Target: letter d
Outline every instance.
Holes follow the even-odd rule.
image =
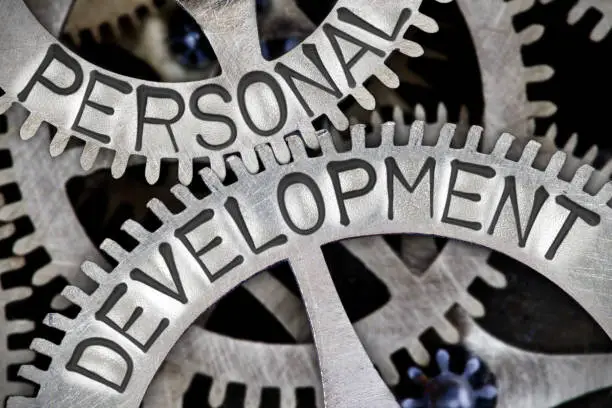
[[[128,353],[121,347],[115,343],[109,340],[101,338],[91,338],[83,341],[76,347],[74,353],[67,364],[66,369],[80,374],[92,380],[107,386],[121,393],[126,389],[133,371],[133,362]],[[102,353],[104,358],[100,358]]]

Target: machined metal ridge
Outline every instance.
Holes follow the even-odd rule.
[[[88,262],[82,270],[100,285],[90,296],[71,286],[63,294],[83,310],[73,321],[55,313],[48,316],[45,323],[67,332],[60,346],[38,339],[31,347],[53,358],[47,372],[26,365],[19,373],[42,386],[36,398],[12,398],[8,407],[47,407],[50,400],[58,406],[69,407],[95,402],[99,406],[137,406],[164,357],[193,320],[229,290],[271,264],[288,259],[299,283],[310,318],[323,378],[326,405],[334,408],[368,404],[385,407],[396,404],[360,346],[335,293],[319,248],[321,244],[354,236],[394,233],[434,234],[469,241],[506,253],[545,275],[574,298],[590,313],[608,335],[612,335],[612,319],[609,314],[610,295],[607,260],[612,224],[610,184],[601,185],[590,166],[579,167],[571,182],[558,178],[565,161],[565,153],[557,152],[543,168],[537,157],[539,145],[530,141],[516,160],[506,157],[514,138],[504,133],[491,152],[478,152],[481,129],[472,127],[464,147],[450,148],[454,127],[445,125],[435,146],[423,145],[420,124],[415,123],[406,146],[394,145],[394,124],[383,125],[380,147],[365,147],[365,127],[352,128],[352,151],[339,154],[325,134],[319,139],[324,155],[309,158],[299,137],[290,137],[288,145],[295,161],[279,166],[267,144],[256,149],[265,168],[253,175],[236,156],[227,160],[239,180],[225,187],[209,168],[201,173],[214,194],[198,200],[184,186],[178,185],[172,191],[187,207],[182,213],[172,214],[157,200],[148,204],[164,225],[152,233],[129,221],[123,228],[141,244],[130,252],[107,240],[101,248],[120,263],[110,274]]]
[[[320,27],[300,46],[274,61],[266,61],[261,54],[258,40],[255,4],[249,0],[226,2],[181,2],[199,23],[213,46],[223,71],[221,76],[207,80],[187,83],[158,84],[120,76],[103,70],[83,60],[66,49],[42,27],[21,0],[8,0],[0,12],[0,36],[5,51],[0,64],[0,86],[5,93],[0,99],[0,111],[4,111],[17,101],[31,112],[21,129],[22,139],[33,137],[44,120],[58,128],[51,143],[51,153],[56,156],[64,150],[71,135],[85,141],[82,163],[92,163],[102,148],[116,151],[112,168],[113,176],[118,177],[124,173],[131,155],[147,156],[146,177],[152,183],[158,179],[161,159],[178,159],[180,182],[187,183],[192,179],[193,159],[208,159],[218,174],[224,175],[224,155],[239,152],[249,169],[255,170],[258,162],[253,147],[263,142],[270,143],[280,159],[289,161],[289,152],[283,140],[284,136],[299,132],[309,146],[316,147],[317,142],[312,121],[324,114],[339,129],[347,128],[348,120],[338,107],[338,103],[352,95],[364,108],[373,109],[376,101],[362,84],[373,76],[389,87],[398,87],[399,79],[385,64],[386,59],[395,49],[413,58],[422,55],[422,46],[403,38],[403,33],[411,26],[430,33],[438,30],[435,21],[419,12],[422,0],[405,0],[393,2],[382,0],[340,0]]]

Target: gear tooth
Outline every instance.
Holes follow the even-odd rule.
[[[427,350],[423,345],[419,339],[414,339],[411,344],[406,347],[408,351],[413,360],[419,365],[423,366],[427,366],[429,362],[430,358],[429,354]]]
[[[583,164],[585,165],[580,166],[574,175],[571,183],[577,188],[584,191],[587,184],[593,175],[594,171],[593,167],[587,164]]]
[[[129,219],[122,224],[121,229],[132,237],[139,242],[143,242],[151,233],[146,229],[139,223],[133,220]],[[96,264],[94,263],[95,266],[100,269]],[[103,269],[102,272],[106,273]]]
[[[123,176],[128,166],[130,154],[121,152],[116,152],[111,165],[111,173],[114,178],[117,179]]]
[[[180,182],[185,185],[189,185],[193,179],[193,164],[192,160],[188,157],[182,157],[179,159],[178,172],[178,178]]]
[[[189,207],[196,204],[198,201],[196,198],[186,186],[182,184],[176,184],[171,188],[171,192],[185,207]]]
[[[13,252],[14,250],[15,255],[26,255],[31,252],[36,248],[41,245],[37,242],[36,236],[33,232],[32,234],[28,235],[17,240],[13,247]]]
[[[332,141],[329,131],[325,130],[317,131],[317,135],[319,142],[320,147],[323,153],[329,155],[336,155],[337,151]]]
[[[612,160],[608,160],[605,164],[600,170],[601,174],[602,172],[602,177],[604,177],[609,180],[612,176]]]
[[[575,133],[573,133],[562,148],[563,151],[571,155],[574,154],[576,148],[578,144],[578,135]]]
[[[226,160],[229,167],[234,172],[238,179],[247,177],[250,173],[246,167],[244,162],[242,161],[240,157],[233,155],[235,156],[229,156]]]
[[[148,157],[145,167],[145,178],[147,182],[151,185],[155,184],[158,180],[160,176],[161,168],[161,163],[158,158]]]
[[[415,121],[410,125],[409,144],[410,147],[416,147],[422,145],[423,141],[424,133],[424,129],[425,125],[423,121]]]
[[[549,140],[553,145],[558,133],[557,130],[557,125],[553,122],[548,128],[544,136],[544,139]],[[535,126],[535,122],[533,126],[534,128]]]
[[[30,345],[30,349],[47,356],[52,357],[56,355],[57,345],[53,343],[46,339],[40,338],[35,338]]]
[[[254,174],[258,173],[260,170],[260,165],[258,156],[255,150],[251,148],[247,149],[240,150],[240,159],[249,173]]]
[[[381,146],[394,146],[394,141],[396,125],[394,122],[387,122],[382,125],[381,130]]]
[[[14,256],[9,258],[4,259],[0,259],[0,274],[2,274],[10,271],[14,271],[23,268],[25,265],[25,258],[18,256]]]
[[[401,53],[409,57],[415,58],[424,55],[424,50],[421,45],[413,41],[408,40],[404,40],[400,42],[398,49]]]
[[[508,133],[502,133],[495,144],[495,146],[491,154],[499,158],[505,158],[515,139],[515,137]]]
[[[461,296],[458,302],[470,315],[476,317],[480,317],[484,316],[485,312],[485,308],[484,308],[483,304],[470,294],[466,292],[463,296]]]
[[[425,108],[419,103],[415,105],[414,110],[414,116],[415,120],[419,120],[425,122],[427,120]]]
[[[226,382],[215,380],[212,384],[210,390],[208,399],[211,407],[216,408],[220,408],[224,402],[227,386]]]
[[[36,286],[43,286],[49,283],[50,281],[59,276],[65,276],[70,273],[68,268],[64,265],[57,264],[53,263],[48,263],[48,264],[38,269],[35,273],[32,279],[32,284]],[[76,267],[79,265],[73,265]]]
[[[49,150],[52,157],[56,157],[60,155],[60,154],[64,152],[70,139],[70,134],[66,131],[58,129],[56,133],[53,137],[51,141]]]
[[[529,102],[529,109],[531,113],[530,116],[540,118],[546,118],[551,116],[556,113],[557,109],[556,105],[554,103],[547,101],[539,101],[537,102]]]
[[[376,68],[374,75],[382,84],[388,88],[393,89],[400,87],[400,79],[398,75],[392,70],[383,64]]]
[[[535,24],[526,28],[518,33],[520,43],[525,46],[533,44],[541,38],[543,34],[545,29],[542,25],[535,25]]]
[[[72,329],[75,324],[74,320],[70,319],[67,317],[59,313],[50,313],[46,315],[43,321],[45,325],[62,331],[66,333]]]
[[[81,165],[84,170],[89,171],[93,167],[94,163],[98,156],[100,148],[92,142],[87,142],[83,148],[80,160]]]
[[[20,137],[24,140],[29,140],[37,133],[39,129],[42,125],[43,121],[41,117],[31,112],[25,120],[21,127],[20,132]]]
[[[447,320],[442,317],[433,325],[434,329],[445,342],[449,344],[457,344],[460,340],[460,334],[456,327]]]
[[[272,148],[267,144],[263,144],[255,147],[255,150],[265,169],[271,169],[278,168],[279,164],[276,159],[272,151]]]
[[[18,396],[13,396],[8,399],[7,406],[7,408],[28,408],[35,407],[37,403],[35,398],[26,397]]]
[[[202,169],[199,173],[199,175],[204,183],[205,183],[208,189],[213,193],[218,192],[222,190],[223,186],[222,182],[218,175],[210,168],[207,167]]]
[[[225,180],[227,173],[226,161],[222,158],[219,157],[215,155],[210,158],[210,166],[212,170],[221,181]]]
[[[567,21],[570,25],[574,25],[575,24],[585,15],[586,9],[587,8],[579,7],[579,2],[577,2],[575,6],[570,9],[567,17]]]
[[[10,222],[27,215],[25,212],[25,208],[22,202],[14,202],[16,203],[6,204],[0,207],[0,221]]]
[[[12,236],[15,232],[15,227],[13,223],[9,223],[0,227],[0,240],[4,240]]]
[[[115,241],[111,239],[106,239],[101,243],[100,248],[101,250],[115,260],[115,261],[120,262],[127,258],[129,256],[129,252],[122,247]]]
[[[327,112],[327,116],[329,120],[335,128],[342,131],[347,129],[349,126],[349,121],[345,114],[337,107],[331,107],[329,112]]]
[[[171,212],[159,199],[153,198],[147,203],[147,207],[151,210],[158,219],[164,223],[169,223],[172,218],[173,214]]]
[[[362,86],[358,86],[352,90],[352,94],[355,99],[360,106],[369,111],[375,109],[376,105],[376,101],[374,97],[371,92],[369,92],[366,88]]]
[[[546,175],[557,177],[562,170],[565,164],[567,158],[567,154],[562,151],[558,151],[553,154],[545,170]]]
[[[602,186],[599,190],[597,194],[597,201],[601,203],[603,203],[603,205],[607,205],[610,207],[612,207],[611,203],[612,199],[612,182],[608,182]]]
[[[293,388],[290,388],[286,389],[281,389],[280,402],[280,408],[295,408],[297,405],[297,399],[295,394],[295,390]]]
[[[555,72],[553,68],[547,65],[539,65],[535,66],[526,67],[525,70],[526,82],[534,83],[535,82],[542,82],[546,81],[550,79],[554,76],[554,72]]]
[[[352,143],[352,151],[361,151],[365,149],[366,143],[366,126],[362,124],[358,124],[351,127],[350,132],[351,139]]]
[[[303,139],[296,135],[292,135],[287,138],[287,142],[290,153],[294,161],[306,159],[307,155],[303,140]]]
[[[416,15],[414,20],[413,25],[418,28],[422,31],[431,34],[435,33],[439,31],[439,27],[436,21],[432,18],[426,15],[419,12]]]
[[[448,111],[444,103],[440,102],[437,106],[437,121],[440,122],[444,123],[448,122]]]
[[[393,121],[398,125],[396,126],[404,127],[405,125],[404,112],[400,106],[394,105],[393,108],[392,115]]]
[[[27,287],[16,287],[18,288],[6,289],[2,290],[3,295],[7,296],[14,301],[17,301],[26,299],[31,296],[33,290]]]
[[[480,278],[484,280],[489,286],[500,289],[506,287],[508,283],[505,275],[485,262],[481,266],[478,270]]]
[[[280,139],[278,140],[274,140],[271,144],[272,150],[276,159],[278,163],[287,164],[291,159],[291,154],[289,148],[285,139]]]
[[[376,110],[371,113],[370,118],[370,123],[372,126],[374,130],[374,132],[380,132],[380,128],[383,124],[383,120],[382,115]]]
[[[532,166],[540,150],[541,144],[531,139],[524,148],[520,158],[519,163],[523,166]]]
[[[447,123],[443,126],[438,138],[437,145],[439,147],[446,147],[450,146],[454,136],[455,135],[456,125]],[[474,128],[475,126],[471,127]],[[472,131],[472,129],[469,130]]]
[[[7,95],[2,95],[4,96],[0,96],[0,114],[5,114],[13,104],[13,100]]]
[[[597,145],[593,145],[585,154],[582,159],[583,162],[588,164],[593,165],[598,156],[599,152],[599,149]]]
[[[467,139],[465,145],[465,151],[477,151],[483,133],[483,129],[479,127],[472,126],[468,132]]]
[[[246,388],[246,394],[244,400],[244,408],[259,408],[260,406],[262,394],[261,392],[261,388],[254,386],[250,386]]]
[[[79,307],[83,308],[88,300],[89,296],[79,288],[75,286],[66,286],[63,290],[61,294],[68,300]]]
[[[315,149],[319,149],[318,140],[316,135],[316,131],[312,123],[308,122],[302,122],[298,127],[299,133],[300,133],[305,144],[310,148]]]
[[[611,27],[609,23],[606,23],[604,19],[602,19],[593,29],[591,32],[590,39],[594,42],[600,42],[606,38],[606,37],[610,31]]]
[[[88,277],[95,282],[99,284],[105,281],[108,276],[108,272],[94,262],[90,261],[85,261],[81,266],[81,271]],[[133,225],[140,225],[133,221],[129,220],[122,225],[122,230],[127,231],[126,224]],[[127,232],[133,236],[137,239],[130,231]]]
[[[19,368],[18,375],[21,377],[31,381],[37,384],[42,384],[46,375],[46,371],[41,370],[32,365],[24,365]]]
[[[12,320],[5,323],[7,332],[13,334],[20,334],[32,332],[35,328],[35,324],[31,321],[25,320]],[[14,299],[15,302],[21,299]]]

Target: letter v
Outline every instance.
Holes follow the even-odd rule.
[[[138,281],[178,301],[183,304],[186,304],[188,300],[185,293],[182,283],[179,276],[171,246],[167,243],[162,243],[159,247],[159,251],[163,258],[169,271],[175,287],[177,291],[174,291],[162,284],[157,280],[146,274],[141,269],[134,269],[130,275],[131,279]]]

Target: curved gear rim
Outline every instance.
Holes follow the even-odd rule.
[[[513,139],[508,133],[501,136],[492,152],[483,154],[476,149],[480,140],[480,128],[472,128],[463,148],[450,148],[454,127],[445,126],[435,147],[422,145],[422,124],[413,125],[407,147],[396,146],[393,142],[394,124],[383,125],[381,147],[366,149],[364,127],[353,127],[353,148],[350,155],[353,159],[367,156],[374,157],[385,148],[409,151],[425,150],[456,159],[468,160],[493,166],[498,170],[512,174],[520,179],[534,178],[556,192],[566,193],[586,207],[600,211],[604,225],[600,231],[606,233],[610,220],[612,185],[606,184],[590,166],[581,166],[573,176],[571,183],[563,180],[558,176],[566,163],[564,153],[555,153],[543,166],[537,156],[540,145],[531,141],[516,160],[507,158]],[[84,265],[83,271],[101,285],[90,297],[73,286],[65,290],[64,295],[74,303],[87,309],[102,303],[114,285],[125,280],[118,273],[124,274],[135,265],[136,258],[135,253],[142,251],[146,259],[166,234],[172,234],[179,218],[188,220],[204,206],[185,187],[178,185],[172,190],[188,209],[174,216],[158,201],[152,201],[149,206],[165,225],[152,234],[132,222],[126,223],[124,228],[142,244],[129,253],[111,241],[107,241],[102,245],[103,250],[121,263],[111,275],[90,263]],[[22,376],[42,385],[39,395],[34,399],[14,398],[8,403],[11,408],[44,406],[45,394],[52,384],[65,375],[64,369],[66,353],[59,352],[69,344],[70,349],[80,340],[73,329],[93,317],[92,312],[85,310],[73,321],[59,315],[49,315],[45,323],[68,333],[59,347],[41,339],[34,342],[33,349],[53,357],[49,371],[44,372],[31,367],[24,368],[19,372]],[[344,157],[338,153],[326,136],[322,134],[320,141],[324,154],[317,159],[297,160],[285,166],[279,166],[268,146],[259,147],[258,152],[266,170],[253,176],[239,159],[232,157],[228,162],[238,177],[238,182],[225,187],[209,169],[203,170],[202,175],[214,194],[202,200],[208,207],[211,200],[219,203],[224,192],[235,194],[241,180],[255,178],[264,174],[281,173],[282,169],[299,170],[304,162],[312,166],[315,161]],[[550,274],[552,270],[544,268],[542,272],[574,297],[600,324],[609,335],[612,331],[611,322],[607,321],[605,311],[597,308],[597,304],[605,304],[605,294],[600,292],[593,298],[586,299],[577,291]],[[493,242],[492,247],[507,253],[537,270],[545,261],[535,260],[525,251],[505,248],[501,241]],[[599,247],[583,249],[582,257],[574,257],[572,262],[587,262],[593,259],[591,254],[602,253],[601,242],[597,235],[581,236],[581,242],[597,242]],[[412,226],[420,233],[432,233],[466,239],[465,231],[448,229],[444,231],[431,226]],[[306,153],[300,139],[293,137],[289,139],[289,146],[295,158],[306,159]],[[174,341],[195,315],[193,310],[187,318],[189,322],[179,322],[171,328]],[[251,272],[237,276],[234,282],[226,274],[223,292],[249,276]],[[137,405],[146,387],[139,383],[139,390],[125,400]],[[209,293],[204,288],[203,305],[213,301],[221,295],[217,292]],[[486,240],[495,241],[498,237],[481,237],[472,235],[468,239],[481,243]],[[258,262],[246,262],[255,270],[261,269]],[[147,375],[146,386],[152,377],[152,373],[141,372]],[[71,386],[59,380],[64,386],[80,388],[74,382]],[[589,278],[581,276],[581,288]],[[562,253],[564,263],[568,261],[567,253]],[[578,279],[567,274],[562,274],[563,278]],[[163,353],[167,352],[171,344],[165,344]],[[563,270],[557,262],[554,267]],[[389,232],[402,232],[397,228]],[[376,233],[370,228],[367,233]],[[93,328],[87,324],[87,331]]]
[[[88,170],[102,148],[116,151],[112,167],[113,176],[120,177],[124,172],[132,155],[144,155],[147,159],[145,174],[151,184],[158,179],[162,159],[178,160],[179,166],[179,180],[187,184],[192,178],[194,159],[207,159],[218,174],[223,176],[225,168],[223,156],[238,151],[249,169],[256,170],[257,158],[253,148],[262,141],[253,129],[264,136],[284,163],[289,160],[289,153],[281,137],[299,132],[310,147],[316,147],[317,141],[311,120],[325,114],[336,128],[348,128],[348,120],[336,105],[350,95],[365,108],[372,110],[375,104],[374,97],[361,85],[373,75],[388,87],[398,87],[399,79],[383,62],[395,49],[413,58],[423,53],[419,44],[403,39],[401,35],[411,27],[433,33],[438,29],[434,20],[418,12],[422,0],[404,0],[400,2],[339,0],[324,23],[332,23],[356,38],[365,35],[369,43],[377,48],[341,79],[341,74],[331,80],[336,88],[331,94],[316,87],[295,93],[279,74],[271,74],[280,62],[289,67],[300,67],[301,74],[322,80],[319,76],[342,71],[342,65],[332,43],[326,40],[326,35],[320,27],[305,40],[318,52],[316,58],[311,55],[313,51],[298,47],[274,61],[264,61],[259,50],[254,4],[245,1],[228,3],[222,8],[214,10],[219,19],[203,19],[197,17],[211,11],[188,1],[183,1],[208,35],[224,72],[222,76],[203,81],[162,85],[184,103],[182,116],[169,126],[164,138],[143,134],[146,116],[167,114],[169,109],[156,106],[148,113],[147,98],[140,108],[142,121],[133,123],[138,108],[132,99],[101,109],[107,122],[93,132],[75,131],[80,125],[75,107],[82,104],[88,82],[96,86],[90,75],[96,71],[113,79],[97,101],[97,108],[124,94],[135,96],[138,88],[158,96],[158,84],[119,76],[102,70],[68,51],[46,32],[20,0],[10,0],[3,15],[3,34],[5,47],[21,51],[5,59],[0,70],[0,85],[5,93],[0,99],[0,111],[6,111],[14,102],[22,105],[31,113],[21,128],[21,138],[28,139],[34,136],[43,122],[48,122],[58,129],[51,143],[51,153],[55,156],[64,151],[70,138],[75,137],[85,142],[80,163]],[[51,57],[62,53],[62,62],[72,65],[72,74],[83,72],[82,81],[72,80],[71,101],[48,98],[50,94],[31,80],[46,56]],[[240,98],[246,98],[246,86],[239,95],[235,84],[271,79],[283,98],[275,94],[277,106],[268,110],[267,114],[278,112],[280,116],[275,127],[274,119],[264,118],[267,123],[254,125],[253,119],[238,106]],[[244,27],[231,41],[227,41],[228,20],[239,16]],[[218,115],[229,117],[236,129],[218,141],[219,128],[218,122],[225,123]],[[185,110],[195,92],[216,96],[205,101],[209,104],[202,106],[201,98],[195,98],[195,108],[190,105],[188,118]],[[259,92],[249,100],[249,106],[254,106],[257,101],[269,107],[271,95]],[[49,73],[43,68],[40,75],[48,74],[61,84],[71,77],[66,71]],[[390,27],[376,28],[363,16],[375,16]],[[217,121],[208,126],[203,125],[191,114],[195,109],[197,117]],[[343,10],[355,25],[346,24],[338,16],[338,10]],[[315,60],[334,64],[331,70],[327,67],[320,71]],[[305,94],[308,101],[303,107],[297,95]],[[218,104],[218,96],[229,104],[209,110]],[[190,139],[175,139],[174,135],[192,135]],[[19,35],[24,28],[29,30],[29,36]],[[111,127],[119,131],[106,134]],[[29,92],[26,87],[29,82],[33,85]],[[266,74],[268,79],[256,79]],[[25,43],[24,38],[36,39]]]

